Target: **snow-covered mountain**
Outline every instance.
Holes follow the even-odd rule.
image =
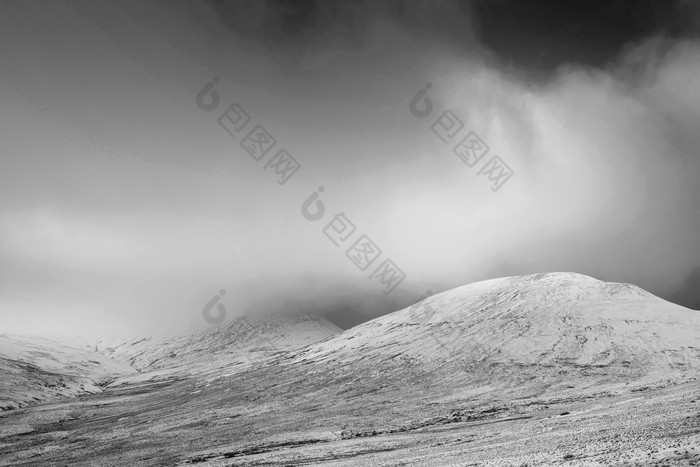
[[[0,410],[6,410],[57,397],[65,397],[88,393],[100,392],[102,387],[120,376],[135,374],[136,370],[126,364],[117,362],[99,354],[67,345],[58,341],[36,337],[0,335]]]
[[[450,290],[412,306],[339,333],[302,317],[241,322],[190,336],[161,341],[141,340],[100,350],[145,372],[119,378],[101,394],[0,413],[0,431],[8,465],[233,465],[330,465],[353,467],[385,465],[493,465],[619,465],[630,460],[636,466],[655,458],[663,465],[687,465],[700,459],[700,425],[696,406],[700,396],[700,312],[669,303],[631,285],[603,282],[580,274],[552,273],[489,280]],[[255,364],[244,356],[262,355]],[[323,340],[300,348],[317,337]]]
[[[391,362],[402,361],[431,374],[433,378],[453,384],[473,386],[485,385],[518,390],[521,385],[537,382],[546,385],[586,385],[625,381],[638,383],[675,377],[700,368],[700,313],[665,301],[633,285],[604,282],[576,273],[548,273],[496,279],[474,283],[438,294],[410,307],[370,321],[301,351],[289,364],[303,360],[339,365],[374,362],[375,366],[387,366],[387,371],[402,366]]]
[[[302,316],[268,316],[258,318],[241,318],[226,326],[215,327],[196,333],[162,339],[146,338],[118,339],[108,342],[89,343],[83,339],[75,338],[48,339],[35,337],[0,335],[0,409],[9,409],[60,396],[72,396],[100,391],[106,386],[116,386],[132,383],[151,382],[196,374],[200,375],[212,373],[231,374],[241,371],[255,364],[326,338],[341,330],[325,319]]]
[[[118,385],[138,381],[153,381],[178,375],[202,375],[232,370],[238,372],[257,362],[261,362],[325,339],[343,331],[326,319],[304,315],[268,315],[242,317],[225,326],[214,326],[206,330],[190,334],[159,339],[147,337],[110,341],[98,341],[95,347],[96,351],[116,361],[126,363],[139,371],[140,375],[119,379],[113,385]]]

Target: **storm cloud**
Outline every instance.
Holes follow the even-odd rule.
[[[0,93],[2,100],[0,195],[0,329],[4,332],[94,334],[117,332],[168,332],[206,326],[200,310],[221,288],[228,313],[276,310],[323,314],[346,327],[410,304],[420,296],[486,278],[546,271],[574,271],[610,281],[630,282],[686,306],[698,308],[700,164],[700,49],[697,2],[576,2],[565,10],[551,2],[126,2],[3,2],[0,6]],[[302,165],[286,184],[241,146],[243,135],[229,135],[216,120],[236,102]],[[448,110],[464,124],[457,138],[474,131],[489,147],[485,160],[497,154],[514,173],[496,192],[480,165],[471,168],[452,151],[459,139],[443,142],[431,127]],[[363,272],[347,257],[347,245],[335,245],[323,231],[336,214],[343,214],[356,226],[353,238],[366,234],[383,252],[377,263]],[[387,257],[407,276],[390,295],[370,273]],[[302,203],[321,187],[325,216],[314,222],[301,215]],[[213,78],[220,101],[215,110],[202,111],[195,97]],[[419,119],[408,105],[423,88],[433,110]],[[546,24],[537,23],[543,8],[556,9]]]

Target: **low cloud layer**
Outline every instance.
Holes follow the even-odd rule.
[[[479,2],[353,4],[311,3],[306,13],[294,2],[239,2],[232,4],[54,3],[46,5],[6,3],[0,7],[0,92],[4,103],[2,134],[3,169],[0,173],[0,332],[96,334],[115,332],[170,332],[206,326],[200,310],[222,288],[229,316],[247,311],[274,310],[325,314],[345,327],[399,308],[425,294],[492,277],[547,271],[576,271],[610,281],[632,282],[656,294],[698,309],[700,298],[692,282],[700,266],[698,193],[700,101],[700,45],[690,26],[644,30],[607,59],[592,63],[585,52],[568,62],[525,67],[490,38]],[[284,185],[240,146],[216,121],[223,111],[236,101],[301,163],[302,169]],[[388,296],[369,270],[361,271],[324,233],[324,227],[341,212],[357,226],[354,239],[365,233],[407,275],[402,284]],[[479,166],[470,169],[430,127],[448,109],[464,123],[462,135],[473,130],[511,167],[515,175],[495,193]],[[221,103],[214,112],[198,108],[195,96],[214,75]],[[302,203],[323,185],[324,219],[310,221],[301,214]],[[409,102],[428,82],[433,111],[422,119],[409,112]]]

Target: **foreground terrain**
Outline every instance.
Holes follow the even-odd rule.
[[[406,309],[369,322],[300,349],[269,354],[267,359],[245,364],[237,361],[202,372],[161,373],[159,378],[117,380],[99,393],[0,412],[0,465],[190,465],[235,466],[272,465],[398,466],[535,465],[699,465],[700,457],[700,313],[664,301],[631,285],[606,283],[575,274],[543,274],[481,282],[445,292]],[[138,352],[143,362],[152,362],[146,354]]]
[[[0,458],[3,465],[107,466],[122,465],[300,466],[304,465],[361,466],[574,465],[696,465],[700,464],[700,385],[695,381],[654,388],[612,391],[552,398],[534,396],[523,400],[486,403],[477,399],[458,399],[431,403],[428,398],[412,401],[411,405],[426,404],[422,411],[405,407],[381,393],[359,394],[352,400],[316,401],[294,395],[290,409],[265,397],[265,385],[244,386],[235,382],[201,385],[189,380],[130,387],[20,410],[0,423]],[[315,414],[333,412],[327,419],[317,419]]]

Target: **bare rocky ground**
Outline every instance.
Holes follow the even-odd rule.
[[[670,465],[700,465],[700,312],[673,305],[630,285],[605,283],[575,274],[550,274],[501,279],[474,284],[440,294],[417,305],[367,323],[298,350],[287,351],[251,365],[233,364],[214,372],[179,374],[143,382],[129,380],[94,394],[0,412],[0,465],[112,466],[123,465],[300,466],[401,466]]]

